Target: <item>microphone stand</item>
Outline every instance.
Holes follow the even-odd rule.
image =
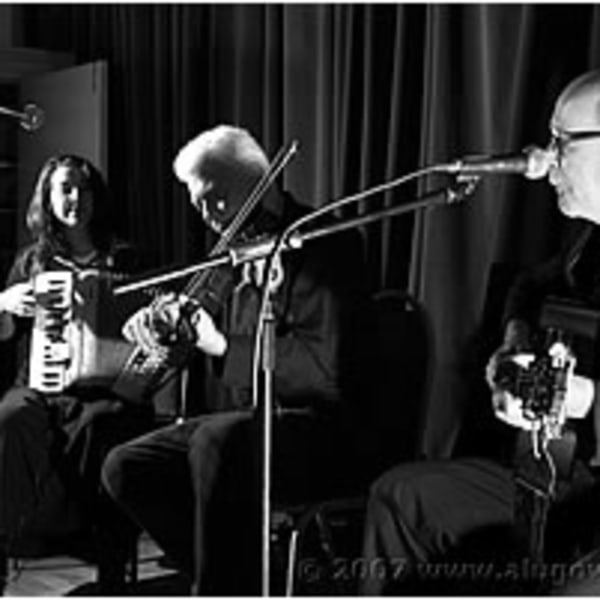
[[[285,239],[295,228],[297,223],[306,224],[306,217],[290,225],[272,246],[265,269],[262,300],[257,323],[254,368],[256,369],[260,358],[260,372],[263,376],[254,375],[254,408],[258,414],[261,431],[262,484],[261,513],[261,592],[263,597],[270,597],[271,478],[272,421],[273,413],[273,379],[276,357],[275,319],[273,309],[273,296],[284,278],[280,254],[285,249],[293,247],[285,244]],[[301,242],[319,238],[393,216],[406,213],[430,206],[457,203],[473,192],[480,178],[475,177],[457,181],[457,188],[451,187],[436,190],[413,202],[328,226],[299,235]],[[259,385],[262,389],[262,402],[258,402],[258,393]],[[242,256],[240,260],[243,261],[247,258]]]
[[[257,415],[261,434],[259,438],[262,444],[260,448],[261,470],[261,595],[267,598],[270,594],[270,539],[271,509],[271,476],[273,400],[273,380],[276,364],[276,338],[275,333],[276,321],[273,306],[273,298],[284,278],[283,270],[278,252],[269,256],[269,264],[265,270],[265,277],[263,295],[263,300],[259,314],[257,329],[260,342],[261,369],[262,377],[259,383],[262,390],[262,402],[256,403],[257,391],[254,392],[254,408]]]

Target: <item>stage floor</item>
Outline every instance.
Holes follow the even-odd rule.
[[[96,575],[96,567],[80,559],[69,556],[55,556],[46,558],[34,558],[20,559],[17,563],[12,562],[9,582],[4,595],[13,597],[36,596],[98,596],[99,591],[95,583]],[[139,541],[138,582],[130,587],[128,595],[139,596],[176,596],[189,595],[189,582],[181,575],[172,569],[165,567],[162,561],[163,555],[152,540],[144,535]]]

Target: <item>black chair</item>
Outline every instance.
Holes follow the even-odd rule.
[[[274,553],[273,572],[284,572],[283,580],[275,581],[275,591],[287,595],[351,595],[356,593],[357,579],[360,575],[360,558],[364,517],[369,484],[377,475],[398,462],[417,458],[422,408],[427,391],[430,360],[431,336],[430,324],[423,306],[407,292],[398,290],[386,290],[373,297],[375,340],[373,351],[372,394],[368,399],[370,421],[366,426],[365,436],[359,442],[359,453],[369,461],[370,477],[364,481],[354,496],[343,498],[327,498],[320,502],[295,506],[275,506],[272,519],[273,542],[280,547],[279,553]]]
[[[371,417],[372,444],[378,447],[377,463],[380,472],[401,461],[416,459],[419,453],[420,433],[424,407],[429,390],[432,344],[431,324],[424,306],[409,292],[398,290],[384,290],[373,297],[375,338],[372,397],[368,400],[368,411]]]

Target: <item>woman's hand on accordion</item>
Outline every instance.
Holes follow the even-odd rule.
[[[27,281],[22,283],[18,283],[6,289],[0,295],[0,311],[4,312],[8,312],[21,317],[31,317],[34,315],[36,302],[32,284]]]
[[[212,317],[207,311],[200,307],[192,315],[190,320],[196,334],[196,347],[211,356],[220,356],[224,355],[227,349],[227,339],[217,328]]]
[[[0,293],[0,340],[6,340],[11,338],[15,332],[16,328],[13,316],[24,317],[33,317],[35,312],[35,306],[36,302],[32,284],[28,282],[14,284]]]
[[[172,293],[160,297],[149,306],[139,310],[130,317],[123,327],[123,335],[130,341],[139,345],[147,352],[168,352],[169,349],[191,344],[210,355],[221,355],[225,353],[227,346],[226,340],[222,333],[217,329],[211,316],[203,309],[199,307],[191,310],[189,300],[184,296],[176,296]]]

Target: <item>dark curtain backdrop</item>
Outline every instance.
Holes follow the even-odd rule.
[[[600,9],[594,5],[360,4],[134,5],[24,5],[25,45],[74,52],[78,60],[107,59],[110,67],[110,184],[122,201],[122,233],[150,251],[161,265],[190,260],[206,250],[202,227],[187,205],[184,192],[171,175],[171,161],[179,145],[202,129],[222,121],[250,128],[272,154],[287,140],[299,139],[302,151],[285,172],[285,183],[303,202],[315,207],[414,170],[420,166],[471,153],[506,152],[548,140],[548,122],[555,96],[569,80],[591,67],[600,67]],[[389,287],[409,288],[423,301],[433,321],[435,366],[428,405],[424,406],[420,452],[433,457],[450,453],[464,412],[460,358],[481,314],[490,266],[497,261],[528,265],[546,257],[556,248],[563,225],[548,184],[507,177],[485,180],[470,201],[458,206],[433,209],[364,228],[374,291]],[[347,216],[411,200],[416,194],[441,183],[433,180],[401,188],[346,211]]]

